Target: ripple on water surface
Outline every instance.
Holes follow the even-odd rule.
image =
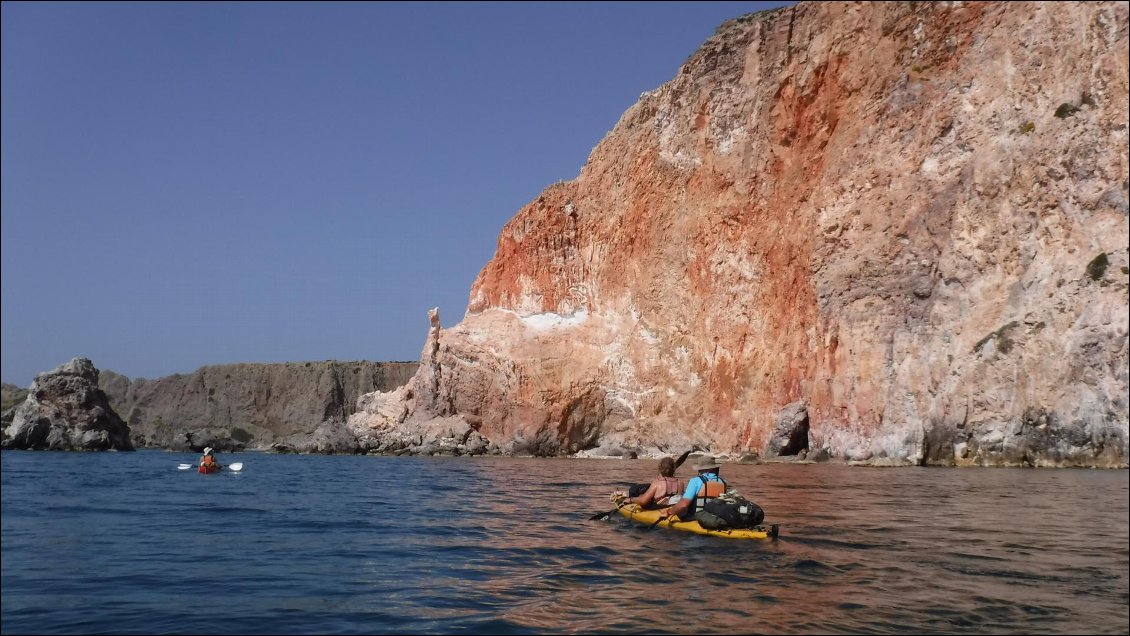
[[[830,465],[726,465],[726,479],[766,508],[767,522],[783,524],[777,541],[734,541],[646,527],[619,517],[590,522],[587,517],[609,509],[608,492],[654,475],[654,461],[406,458],[241,454],[224,458],[245,463],[241,474],[202,475],[176,468],[195,456],[150,452],[97,454],[5,452],[2,456],[3,633],[170,633],[198,631],[201,610],[219,631],[231,633],[376,633],[687,632],[685,621],[656,621],[657,616],[696,616],[716,633],[1068,632],[1127,633],[1127,472],[987,469],[864,469]]]

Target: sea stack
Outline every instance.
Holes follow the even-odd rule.
[[[108,450],[133,450],[128,426],[111,407],[104,392],[98,386],[99,372],[88,358],[76,358],[47,372],[37,375],[24,402],[16,408],[12,421],[3,431],[2,447],[6,449],[103,451]]]

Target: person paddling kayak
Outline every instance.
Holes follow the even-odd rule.
[[[631,493],[616,492],[611,495],[610,499],[619,506],[634,503],[639,504],[642,509],[656,509],[670,506],[678,502],[683,491],[682,481],[674,477],[676,462],[672,457],[663,457],[660,461],[658,467],[658,475],[642,494],[635,495]]]
[[[676,504],[660,513],[661,519],[672,515],[681,520],[688,520],[695,519],[697,513],[704,509],[707,502],[722,495],[728,489],[725,481],[719,476],[720,464],[711,456],[704,456],[693,467],[699,474],[688,482],[686,490],[681,499]]]
[[[213,453],[214,449],[210,447],[206,447],[203,452],[203,456],[201,457],[198,472],[203,473],[210,473],[219,471],[220,467],[215,458]]]

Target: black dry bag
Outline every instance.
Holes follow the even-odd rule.
[[[708,500],[703,509],[694,516],[705,529],[719,529],[732,528],[736,529],[753,528],[764,521],[764,512],[760,506],[742,496],[732,492],[728,492],[718,497]]]

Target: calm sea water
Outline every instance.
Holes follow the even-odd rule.
[[[202,475],[176,468],[196,456],[160,452],[96,453],[2,452],[2,594],[0,632],[7,633],[505,633],[558,632],[807,633],[1124,633],[1130,632],[1128,471],[985,469],[874,469],[829,465],[725,466],[723,476],[765,508],[768,522],[781,523],[783,536],[777,541],[734,541],[633,525],[619,516],[601,523],[585,519],[610,507],[607,493],[653,475],[655,462],[492,458],[412,458],[222,454],[221,462],[244,461],[241,474]]]

